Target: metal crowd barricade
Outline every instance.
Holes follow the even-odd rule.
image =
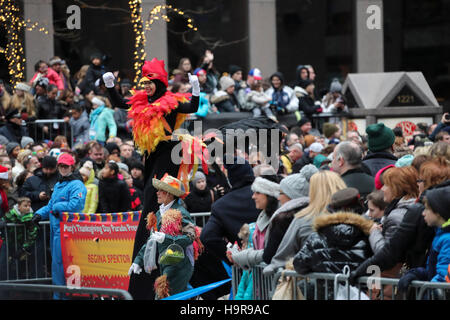
[[[39,233],[31,251],[31,255],[26,257],[22,262],[14,258],[14,253],[20,249],[20,245],[17,241],[17,237],[18,233],[23,232],[26,241],[26,235],[25,226],[21,224],[7,223],[5,228],[1,230],[3,241],[0,251],[0,282],[4,282],[45,281],[51,281],[51,264],[49,251],[50,229],[49,221],[44,221],[40,223]],[[11,229],[15,239],[8,239]]]
[[[40,119],[33,122],[29,122],[28,125],[29,133],[33,132],[35,140],[39,140],[45,137],[49,137],[51,141],[58,135],[62,135],[66,137],[68,142],[69,146],[73,146],[73,129],[70,124],[62,119]],[[48,133],[44,133],[43,126],[48,126]]]
[[[264,275],[263,270],[266,265],[265,263],[262,263],[256,266],[251,269],[253,274],[253,296],[255,300],[270,300],[271,298],[270,294],[273,292],[274,276],[272,275]]]
[[[344,287],[347,291],[347,299],[350,299],[350,285],[348,285],[348,275],[343,274],[323,273],[312,273],[301,275],[293,270],[280,269],[275,273],[269,276],[263,274],[265,263],[252,268],[253,276],[253,300],[271,300],[277,286],[282,275],[294,278],[292,285],[299,288],[305,300],[336,300],[336,285],[345,283]],[[405,295],[398,292],[398,287],[399,279],[393,278],[365,277],[360,277],[355,286],[357,290],[356,297],[353,297],[354,300],[444,300],[450,300],[450,283],[438,282],[412,281],[409,293]],[[243,269],[237,266],[232,266],[232,288],[233,296],[236,296],[237,291],[243,271]],[[293,286],[294,301],[296,299],[297,291]]]
[[[355,287],[358,289],[358,300],[362,300],[362,296],[365,295],[371,300],[384,300],[388,294],[388,299],[397,300],[411,299],[416,300],[446,300],[450,299],[450,283],[438,282],[413,281],[411,285],[413,296],[406,297],[398,292],[398,285],[399,279],[393,278],[365,277],[360,277]],[[335,280],[347,282],[348,276],[343,274],[321,273],[310,273],[305,275],[301,275],[292,270],[280,270],[273,276],[272,291],[268,294],[270,300],[283,271],[285,276],[289,276],[294,278],[293,285],[297,285],[301,290],[306,300],[335,300]],[[377,290],[373,286],[376,282],[379,286]],[[297,290],[293,290],[294,294]],[[349,286],[346,287],[349,291]]]
[[[263,263],[253,267],[249,270],[252,274],[253,294],[253,300],[270,300],[271,296],[269,295],[273,292],[274,275],[267,276],[263,274],[263,269],[267,265]],[[232,289],[233,297],[235,297],[237,293],[238,287],[242,277],[243,269],[233,264],[232,269]]]
[[[7,292],[14,291],[22,294],[27,293],[36,293],[42,297],[44,295],[43,299],[51,299],[51,295],[54,293],[62,293],[65,299],[76,300],[133,300],[132,296],[127,291],[118,289],[92,288],[88,288],[84,287],[80,288],[74,288],[67,286],[44,285],[40,284],[28,284],[6,283],[0,283],[0,292]],[[35,296],[34,299],[38,299]]]
[[[194,219],[196,226],[204,227],[208,219],[211,214],[210,212],[202,212],[200,213],[190,213],[191,217]]]

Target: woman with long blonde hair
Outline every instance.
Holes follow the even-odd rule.
[[[312,225],[314,218],[322,214],[329,214],[327,207],[331,203],[331,198],[334,193],[347,187],[340,175],[332,171],[324,170],[311,175],[309,193],[309,203],[307,207],[295,214],[294,219],[291,223],[278,248],[277,252],[272,259],[270,264],[264,270],[264,274],[270,274],[274,272],[279,268],[283,268],[289,260],[293,258],[297,252],[301,249],[308,236],[313,232]]]
[[[295,218],[305,218],[312,219],[318,215],[322,213],[329,213],[326,207],[331,201],[331,197],[334,193],[347,187],[345,183],[342,179],[339,174],[331,171],[319,171],[311,177],[310,183],[310,187],[309,198],[310,198],[309,205],[295,215]]]
[[[33,95],[29,92],[30,88],[27,84],[23,83],[18,83],[15,88],[15,92],[11,99],[10,107],[12,107],[18,111],[23,115],[25,113],[27,117],[23,120],[27,120],[32,118],[36,118],[36,107]]]

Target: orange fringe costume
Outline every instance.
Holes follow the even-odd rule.
[[[194,260],[195,262],[202,252],[204,248],[200,240],[201,228],[192,225],[188,225],[188,228],[182,226],[182,212],[176,209],[168,209],[161,218],[160,232],[166,233],[166,238],[172,239],[174,237],[185,235],[191,239],[193,238]],[[184,285],[179,282],[189,281],[189,278],[183,278],[182,274],[185,267],[190,268],[190,261],[185,252],[184,260],[175,265],[160,265],[161,275],[155,280],[154,289],[159,299],[162,299],[170,295],[170,283],[172,280],[177,282],[177,288]],[[156,230],[157,220],[155,213],[149,213],[147,217],[147,228]],[[168,240],[158,245],[158,250],[161,255],[174,241]],[[183,232],[187,229],[190,229],[189,232]],[[184,243],[186,240],[180,240]]]

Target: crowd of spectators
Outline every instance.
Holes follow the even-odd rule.
[[[339,80],[332,79],[329,90],[320,94],[315,86],[315,74],[312,66],[300,65],[296,71],[296,81],[288,87],[280,71],[265,77],[259,68],[251,68],[244,81],[243,68],[234,65],[220,74],[215,67],[213,53],[207,49],[197,68],[186,58],[181,59],[178,68],[171,72],[168,89],[174,92],[189,92],[188,72],[197,75],[201,86],[200,105],[196,115],[201,118],[226,112],[250,112],[254,117],[264,115],[277,122],[280,115],[299,112],[302,116],[296,125],[289,127],[281,142],[279,163],[276,167],[259,154],[239,153],[247,159],[245,164],[228,164],[219,159],[210,165],[208,173],[197,171],[191,182],[191,193],[183,202],[188,212],[211,212],[200,237],[206,249],[196,264],[191,283],[195,285],[207,284],[224,278],[221,260],[248,268],[261,262],[267,263],[264,273],[270,274],[290,261],[298,272],[340,272],[345,264],[359,276],[364,274],[361,268],[370,259],[377,261],[388,275],[394,277],[408,275],[409,279],[444,281],[450,261],[448,229],[450,189],[450,120],[445,113],[440,122],[432,125],[420,123],[410,138],[399,128],[391,129],[380,123],[368,126],[364,134],[354,131],[343,132],[339,122],[339,114],[348,111]],[[83,182],[87,191],[84,212],[117,212],[143,209],[144,169],[143,157],[135,147],[132,138],[132,128],[125,111],[112,105],[102,78],[107,69],[103,64],[101,55],[93,55],[89,65],[83,66],[73,77],[64,60],[58,57],[36,63],[34,77],[11,88],[7,83],[0,83],[0,165],[8,170],[6,178],[0,175],[1,203],[0,215],[3,222],[28,222],[31,214],[47,204],[58,180],[57,157],[65,152],[75,158],[75,173]],[[131,81],[119,78],[115,88],[122,97],[131,97]],[[334,115],[319,128],[313,128],[311,116],[322,112],[328,112]],[[29,253],[30,243],[22,241],[24,245],[8,253],[19,260]],[[241,244],[242,250],[227,251],[227,242]],[[29,226],[27,239],[36,239],[36,230]],[[247,288],[243,287],[240,296],[248,296]]]

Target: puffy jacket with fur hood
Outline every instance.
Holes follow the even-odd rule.
[[[296,273],[305,274],[312,272],[335,273],[340,273],[347,264],[351,270],[355,270],[359,265],[372,255],[372,251],[368,239],[369,232],[373,222],[357,214],[348,212],[340,212],[336,213],[322,215],[314,219],[313,226],[314,232],[309,236],[301,250],[296,255],[293,262]]]

